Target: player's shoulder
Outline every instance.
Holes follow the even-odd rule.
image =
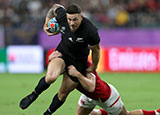
[[[84,17],[82,23],[83,25],[87,30],[92,32],[93,31],[97,31],[98,29],[88,18]]]

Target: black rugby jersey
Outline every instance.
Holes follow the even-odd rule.
[[[60,27],[61,34],[62,34],[61,38],[62,38],[56,50],[60,51],[62,54],[68,56],[72,59],[83,59],[88,57],[89,51],[89,45],[95,45],[99,43],[100,42],[100,38],[98,34],[98,30],[87,18],[83,18],[82,22],[78,29],[73,33],[74,32],[71,32],[69,25],[67,21],[66,13],[65,9],[61,7],[61,8],[56,9],[56,14],[57,14],[56,18],[58,23],[59,23]]]

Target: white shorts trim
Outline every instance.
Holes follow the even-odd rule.
[[[80,96],[78,103],[81,107],[88,108],[93,108],[97,105],[101,107],[103,109],[107,111],[109,115],[116,115],[120,114],[120,111],[121,113],[123,107],[123,103],[118,92],[115,88],[115,87],[110,84],[109,85],[111,89],[111,94],[109,98],[109,99],[104,102],[99,101],[95,100],[92,99],[88,97],[83,94]]]

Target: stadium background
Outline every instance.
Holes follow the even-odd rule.
[[[160,0],[0,0],[0,88],[1,92],[0,97],[0,114],[11,115],[37,115],[42,114],[50,102],[52,95],[57,92],[61,82],[61,76],[56,82],[36,103],[29,110],[21,111],[18,107],[19,100],[30,91],[31,91],[41,76],[45,75],[47,63],[47,55],[52,52],[57,45],[60,39],[59,35],[52,37],[48,37],[42,30],[46,13],[53,3],[60,3],[65,6],[68,4],[75,2],[81,6],[84,16],[88,17],[98,28],[101,39],[101,57],[98,71],[104,80],[115,85],[120,92],[123,100],[129,110],[141,108],[148,109],[157,109],[160,104],[158,100],[160,100],[159,86],[160,76],[160,70]],[[77,101],[80,93],[75,90],[69,97],[67,101],[63,107],[57,111],[56,115],[75,113]]]

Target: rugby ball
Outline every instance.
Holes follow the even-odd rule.
[[[50,19],[48,23],[49,30],[54,33],[54,32],[59,33],[60,32],[60,28],[58,23],[55,17],[51,19]]]

